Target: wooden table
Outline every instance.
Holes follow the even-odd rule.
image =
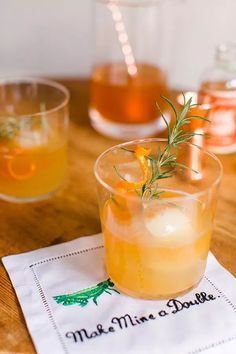
[[[71,93],[71,119],[69,149],[69,179],[66,187],[53,198],[47,201],[30,204],[16,204],[0,201],[1,218],[0,235],[0,257],[32,250],[70,240],[80,236],[93,234],[100,231],[100,227],[93,172],[93,165],[96,158],[100,153],[117,142],[99,135],[90,127],[87,112],[89,93],[89,85],[87,81],[72,80],[68,81],[63,82],[69,89]],[[224,176],[221,188],[217,214],[211,249],[219,261],[236,276],[236,215],[236,154],[220,157],[224,167]],[[24,319],[13,289],[5,270],[1,263],[0,268],[0,353],[36,353],[26,328]]]

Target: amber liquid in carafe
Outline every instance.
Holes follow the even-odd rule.
[[[92,77],[91,92],[91,108],[95,110],[104,118],[113,122],[129,124],[135,123],[136,124],[150,122],[156,119],[159,115],[156,105],[156,100],[160,104],[162,109],[165,110],[165,105],[160,100],[160,95],[164,95],[168,96],[166,77],[163,71],[156,66],[143,63],[137,65],[137,74],[132,76],[128,74],[126,65],[122,63],[115,63],[95,67]]]

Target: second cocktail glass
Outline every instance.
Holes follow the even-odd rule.
[[[24,202],[35,201],[47,198],[53,194],[63,183],[65,179],[67,163],[67,146],[68,110],[69,92],[65,87],[55,82],[47,80],[34,78],[14,78],[0,80],[0,198],[10,201],[17,202]]]

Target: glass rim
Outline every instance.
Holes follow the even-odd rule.
[[[209,156],[218,164],[219,168],[219,172],[213,182],[206,188],[198,192],[191,193],[187,192],[184,192],[180,190],[168,188],[159,188],[165,191],[176,191],[181,193],[181,197],[165,198],[165,201],[169,201],[185,199],[189,199],[190,196],[196,198],[205,193],[210,189],[219,184],[222,178],[223,172],[223,166],[221,162],[217,156],[207,150],[202,148],[197,145],[187,142],[183,143],[183,145],[191,146],[198,149],[204,153],[205,155]],[[166,142],[169,140],[166,138],[146,138],[142,139],[138,139],[119,144],[113,146],[107,149],[102,153],[98,157],[95,162],[94,167],[94,173],[95,177],[100,184],[110,192],[114,194],[122,196],[122,192],[117,192],[117,190],[104,181],[99,175],[98,171],[97,173],[99,163],[102,158],[109,153],[118,148],[129,145],[133,145],[143,143]]]
[[[95,2],[107,5],[114,5],[124,7],[137,8],[146,7],[155,6],[164,0],[133,0],[135,1],[127,0],[95,0]]]
[[[27,77],[15,76],[17,77],[12,76],[10,77],[0,77],[0,86],[6,85],[9,84],[22,84],[26,83],[31,84],[43,84],[52,88],[58,89],[60,91],[64,94],[64,98],[63,98],[61,103],[60,103],[56,106],[50,109],[44,111],[31,114],[17,114],[15,118],[35,117],[40,116],[43,114],[49,114],[59,110],[67,105],[69,101],[70,97],[70,93],[69,91],[64,85],[57,82],[53,80],[37,77],[25,76]],[[0,115],[0,118],[6,118],[5,114],[4,116]]]

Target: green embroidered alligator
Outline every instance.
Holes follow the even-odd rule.
[[[103,294],[103,293],[107,293],[112,296],[112,293],[108,291],[113,291],[117,293],[119,293],[120,292],[113,288],[114,287],[114,283],[108,278],[107,280],[103,281],[92,287],[70,294],[61,295],[55,296],[53,298],[58,304],[62,303],[65,307],[66,306],[77,304],[82,307],[86,306],[88,303],[91,298],[95,304],[98,305],[97,300],[97,298]]]

